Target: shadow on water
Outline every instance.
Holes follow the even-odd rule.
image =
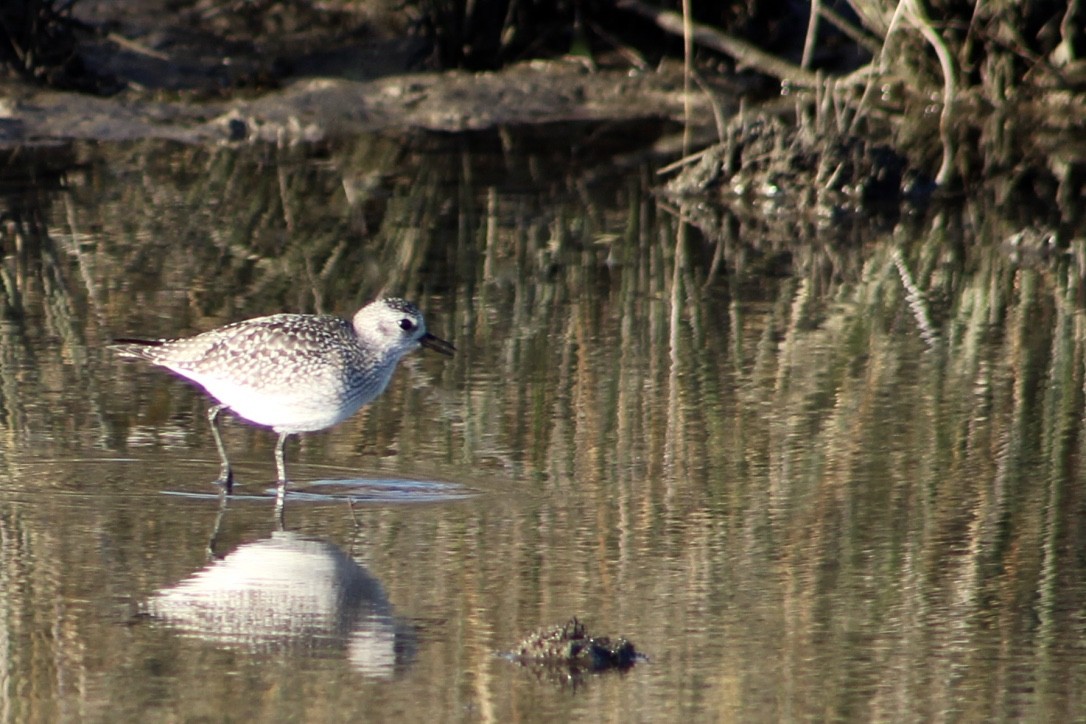
[[[400,479],[356,479],[319,479],[288,485],[288,497],[291,502],[328,503],[378,503],[382,504],[439,503],[455,502],[473,497],[479,493],[458,484]],[[259,492],[244,493],[236,491],[228,497],[234,501],[264,501],[277,499],[278,487],[272,484]],[[201,500],[218,499],[222,495],[212,491],[208,485],[208,491],[162,491],[168,495]]]

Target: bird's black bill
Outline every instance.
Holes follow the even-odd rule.
[[[452,356],[456,348],[450,343],[427,332],[419,339],[419,343],[424,347],[448,356]]]

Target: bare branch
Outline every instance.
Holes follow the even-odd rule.
[[[745,41],[702,24],[691,23],[693,41],[698,44],[726,54],[736,59],[739,63],[799,87],[812,88],[821,83],[819,75],[783,60]],[[653,20],[662,30],[678,35],[683,35],[684,20],[680,14],[660,9],[640,0],[619,0],[618,6]]]

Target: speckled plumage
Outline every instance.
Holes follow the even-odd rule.
[[[278,314],[234,323],[189,338],[154,340],[119,340],[114,349],[122,356],[147,360],[197,383],[222,404],[211,407],[209,417],[224,465],[219,482],[229,489],[233,478],[217,428],[218,413],[225,408],[254,423],[270,427],[280,434],[276,457],[280,481],[286,482],[281,450],[287,435],[324,429],[345,420],[384,391],[400,358],[421,345],[451,355],[453,346],[427,332],[422,314],[413,303],[390,297],[364,306],[351,321],[324,315]]]

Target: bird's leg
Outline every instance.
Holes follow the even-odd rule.
[[[220,433],[218,429],[218,418],[225,405],[220,404],[210,407],[208,413],[208,417],[215,442],[221,458],[221,470],[219,478],[214,482],[223,488],[226,494],[232,494],[233,482],[233,476],[232,471]]]
[[[284,488],[287,481],[286,475],[284,449],[286,440],[289,436],[289,433],[280,433],[275,450],[275,457],[276,461],[279,485]]]
[[[289,435],[288,433],[280,433],[275,450],[275,456],[277,468],[278,478],[275,512],[276,522],[279,530],[283,530],[285,526],[284,517],[284,513],[286,489],[287,483],[285,465],[285,454],[284,450],[286,440]]]
[[[220,496],[219,508],[215,519],[213,529],[207,544],[207,558],[209,562],[223,558],[217,551],[217,544],[222,523],[227,506],[228,497],[224,494]]]

